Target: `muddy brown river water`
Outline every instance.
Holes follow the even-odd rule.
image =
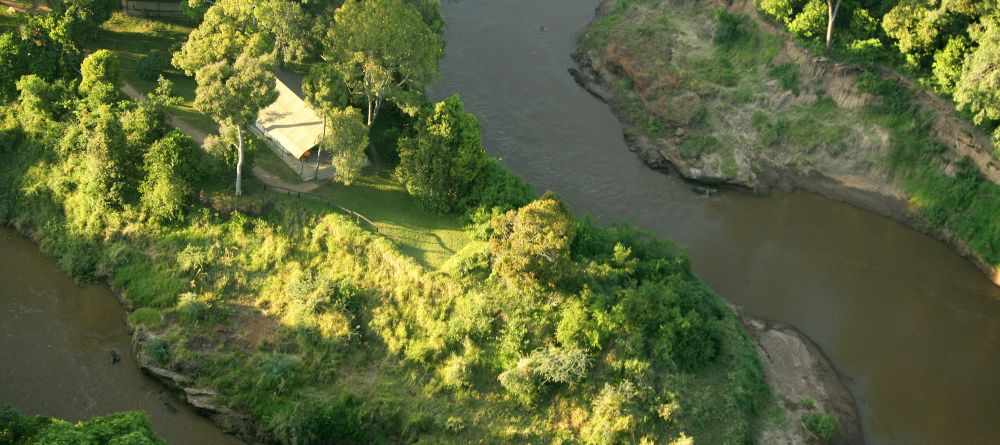
[[[794,325],[814,339],[834,361],[858,399],[869,444],[1000,444],[1000,292],[977,269],[939,242],[882,217],[807,193],[782,194],[759,198],[728,191],[707,200],[691,193],[688,185],[645,167],[623,144],[620,125],[607,107],[577,86],[568,74],[576,33],[591,17],[598,0],[445,0],[447,54],[435,98],[460,92],[469,110],[479,114],[488,150],[538,187],[556,191],[580,213],[588,213],[604,222],[629,221],[690,248],[697,273],[722,295],[757,316]],[[157,431],[173,444],[229,444],[238,442],[175,401],[180,411],[172,414],[161,401],[161,387],[138,372],[131,359],[122,310],[106,286],[77,287],[28,241],[0,228],[0,404],[10,403],[23,411],[77,420],[120,410],[143,409],[151,413]],[[113,348],[123,352],[124,362],[111,366],[107,352]]]
[[[6,228],[0,227],[0,406],[9,404],[28,415],[40,414],[76,421],[119,411],[141,409],[150,413],[156,432],[172,444],[233,445],[243,443],[223,433],[208,420],[198,415],[164,391],[162,386],[140,373],[131,356],[130,341],[124,321],[124,312],[115,296],[105,285],[78,286],[56,267],[52,259],[41,254],[36,245]],[[120,353],[122,362],[111,364],[109,352],[113,349]],[[169,402],[176,412],[167,407],[164,401]]]
[[[627,221],[689,247],[697,273],[724,297],[757,316],[794,325],[815,340],[833,360],[857,398],[869,444],[1000,444],[1000,292],[974,266],[935,240],[885,218],[807,193],[775,194],[765,199],[728,191],[709,199],[698,197],[681,181],[646,168],[624,144],[621,127],[608,106],[589,95],[568,76],[576,33],[591,19],[598,0],[455,0],[445,2],[447,52],[435,98],[460,92],[468,110],[478,114],[488,151],[541,190],[552,189],[580,213],[589,213],[603,222]]]

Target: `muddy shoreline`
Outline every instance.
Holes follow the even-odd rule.
[[[801,190],[851,205],[893,220],[943,242],[982,271],[993,284],[1000,286],[1000,269],[994,268],[976,254],[962,241],[949,231],[933,226],[910,205],[907,196],[900,196],[901,193],[883,193],[878,190],[854,187],[814,170],[804,174],[769,164],[758,164],[757,176],[751,180],[736,180],[707,176],[675,153],[662,149],[623,113],[612,87],[615,78],[599,55],[579,49],[571,56],[578,66],[569,69],[569,73],[580,86],[597,98],[609,105],[623,126],[623,136],[630,149],[650,168],[668,174],[675,174],[686,181],[698,186],[722,187],[765,197],[774,188],[789,192]],[[577,33],[578,40],[595,20],[611,12],[615,0],[602,0],[596,9],[594,19]]]
[[[800,425],[802,418],[814,409],[836,416],[840,422],[839,434],[829,443],[833,445],[864,445],[865,441],[855,398],[844,383],[844,379],[821,349],[804,334],[791,326],[767,321],[747,315],[739,307],[729,306],[741,323],[758,353],[767,383],[771,387],[777,402],[791,415],[790,424]],[[812,443],[812,437],[801,427],[782,428],[778,425],[772,425],[761,432],[759,443],[776,445]],[[807,400],[815,402],[812,406]]]

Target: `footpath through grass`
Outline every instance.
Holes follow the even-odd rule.
[[[117,11],[102,27],[97,39],[89,50],[107,49],[115,53],[120,60],[123,80],[130,84],[143,94],[153,91],[157,82],[144,79],[140,76],[139,64],[142,59],[155,51],[160,51],[169,59],[172,53],[179,48],[193,29],[193,24],[187,17],[143,17],[129,16]],[[172,108],[171,113],[208,133],[216,133],[217,124],[193,107],[195,96],[196,83],[194,79],[171,67],[162,74],[173,83],[173,94],[182,98],[182,102]]]

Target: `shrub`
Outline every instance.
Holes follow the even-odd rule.
[[[617,385],[606,383],[601,391],[593,401],[590,419],[584,428],[582,436],[584,443],[604,445],[621,443],[626,435],[635,428],[637,421],[634,412],[634,399],[637,393],[633,384],[628,381],[624,381]]]
[[[536,363],[534,359],[529,356],[520,359],[514,368],[505,371],[498,376],[499,383],[520,403],[526,406],[532,405],[538,395],[540,388],[539,382],[537,381],[535,369]]]
[[[713,39],[715,44],[723,46],[735,43],[745,39],[749,34],[750,20],[748,16],[737,14],[733,14],[722,8],[715,10],[715,17],[718,22]]]
[[[182,320],[191,323],[205,320],[209,310],[208,304],[201,300],[196,294],[190,293],[183,293],[180,297],[176,307],[176,311]]]
[[[562,348],[550,347],[543,349],[539,349],[533,352],[530,357],[535,363],[534,372],[544,381],[550,383],[564,383],[571,384],[581,381],[586,375],[590,365],[588,355],[584,350],[574,347]]]
[[[139,77],[144,80],[151,82],[156,81],[171,66],[170,61],[170,56],[163,50],[155,49],[138,60],[136,67]]]
[[[143,349],[145,352],[147,357],[154,363],[161,365],[165,365],[169,363],[171,359],[170,343],[166,339],[153,337],[146,340],[143,344]]]
[[[840,426],[838,418],[816,411],[812,411],[805,416],[804,423],[807,430],[819,438],[824,441],[830,441],[838,434]]]
[[[500,213],[519,208],[531,202],[534,197],[532,186],[502,165],[499,160],[491,158],[487,161],[480,177],[474,186],[471,193],[464,199],[463,205],[466,209],[467,214],[471,219],[476,220],[473,215],[479,212],[483,212],[487,214],[494,212]]]

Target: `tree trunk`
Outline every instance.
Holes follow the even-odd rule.
[[[827,0],[828,6],[828,23],[826,37],[826,50],[829,51],[832,46],[832,38],[835,20],[842,0]]]
[[[241,185],[242,181],[242,169],[244,158],[244,143],[242,131],[242,127],[237,125],[238,147],[237,145],[238,153],[238,158],[236,170],[236,196],[242,196],[242,189]]]
[[[314,175],[314,180],[318,180],[318,171],[320,167],[320,158],[322,151],[322,147],[325,142],[326,138],[327,122],[327,118],[324,113],[323,122],[323,131],[320,142],[318,145],[318,149],[316,159],[316,165]]]

